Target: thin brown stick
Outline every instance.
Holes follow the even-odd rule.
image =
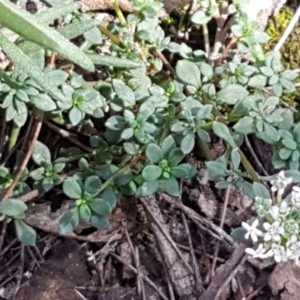
[[[268,172],[266,170],[260,161],[258,157],[253,149],[251,144],[249,140],[247,135],[245,135],[245,139],[246,145],[248,148],[248,149],[256,162],[261,169],[265,176],[269,176]]]
[[[24,140],[23,139],[24,143],[22,145],[21,150],[24,151],[25,151],[25,150],[27,146],[27,141],[31,140],[30,139],[30,136],[32,132],[32,127],[34,123],[34,118],[35,117],[31,116],[25,135]]]
[[[158,221],[154,218],[153,214],[146,201],[142,198],[140,200],[144,208],[151,217],[153,221],[163,234],[167,240],[173,248],[177,254],[191,274],[193,277],[193,271],[191,267],[186,261],[181,252],[173,240],[170,236],[164,229]]]
[[[141,272],[139,264],[138,255],[138,249],[135,249],[133,245],[132,241],[128,232],[126,224],[122,224],[124,229],[127,240],[128,243],[131,250],[134,261],[137,271],[137,287],[139,298],[146,300],[145,291],[143,281],[141,276]]]
[[[85,145],[79,141],[75,138],[71,136],[71,134],[67,131],[58,127],[50,122],[46,121],[48,122],[44,122],[44,124],[64,138],[65,138],[79,147],[85,151],[90,152],[93,150],[89,147]]]
[[[237,38],[233,38],[226,47],[223,52],[220,58],[217,60],[216,65],[217,66],[221,65],[224,60],[225,60],[229,53],[231,49],[237,42]]]
[[[20,288],[21,282],[23,276],[24,270],[24,266],[25,248],[24,244],[21,244],[20,258],[20,262],[18,270],[19,274],[17,282],[15,289],[15,291],[12,299],[15,300]]]
[[[159,51],[157,51],[153,54],[156,56],[161,59],[166,68],[172,73],[172,75],[176,76],[176,73],[174,69],[164,55]]]
[[[14,239],[4,248],[0,254],[0,258],[4,256],[14,245],[18,240],[16,237],[15,239]]]
[[[169,300],[165,294],[155,285],[155,283],[150,280],[146,275],[142,274],[141,273],[142,278],[158,293],[161,298],[165,300]],[[137,274],[137,270],[131,265],[127,263],[119,256],[114,253],[110,253],[112,257],[113,257],[118,261],[127,267],[133,272],[136,274]]]
[[[143,279],[140,274],[141,274],[140,258],[139,253],[138,247],[136,247],[135,250],[135,254],[137,262],[137,267],[136,265],[137,270],[139,273],[140,280],[141,288],[141,296],[142,300],[147,300],[146,295]]]
[[[1,254],[3,244],[6,231],[7,226],[7,222],[6,219],[2,222],[2,227],[0,239],[0,252]]]
[[[221,216],[220,228],[223,229],[224,223],[225,221],[226,211],[228,204],[231,188],[231,186],[228,186],[227,190],[226,188],[226,192],[225,199],[222,211]],[[216,243],[216,246],[214,254],[214,258],[212,264],[211,270],[212,274],[212,277],[214,277],[215,273],[215,269],[218,255],[220,244],[220,243],[218,240]]]
[[[1,162],[2,158],[4,152],[5,144],[6,141],[5,140],[6,124],[5,118],[4,117],[2,124],[1,132],[0,141],[0,160]]]
[[[201,291],[202,287],[202,282],[201,277],[199,273],[199,269],[196,258],[194,248],[192,242],[191,235],[187,222],[186,217],[183,211],[181,211],[181,216],[186,233],[188,238],[189,248],[190,254],[192,259],[192,263],[194,270],[194,275],[196,286],[196,290],[197,290]]]
[[[6,192],[3,198],[2,197],[2,201],[7,200],[11,195],[14,189],[19,181],[25,170],[29,161],[35,146],[35,144],[38,138],[42,125],[42,123],[43,117],[39,117],[37,123],[32,141],[31,140],[31,144],[29,148],[22,164],[12,184]]]
[[[29,254],[32,258],[35,264],[38,268],[40,268],[40,264],[39,261],[38,261],[30,247],[27,247],[27,249],[29,253]]]
[[[247,296],[246,296],[245,300],[250,300],[252,299],[259,294],[259,292],[267,285],[265,284],[262,285],[254,291]]]
[[[8,161],[14,153],[19,147],[24,140],[25,142],[25,138],[23,137],[20,139],[19,139],[15,146],[11,149],[3,161],[4,162],[0,165],[4,166]]]

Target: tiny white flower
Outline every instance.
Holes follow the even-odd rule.
[[[270,214],[274,220],[280,220],[279,212],[279,208],[276,204],[275,206],[271,207],[270,212]]]
[[[292,236],[286,244],[286,252],[288,259],[293,259],[296,263],[299,259],[300,253],[300,240],[299,242],[297,238],[294,234],[294,236]]]
[[[266,222],[263,225],[264,229],[267,231],[264,237],[264,241],[268,241],[279,242],[281,239],[281,237],[284,233],[284,229],[281,224],[280,222],[276,221],[275,222],[271,224]]]
[[[259,244],[259,245],[256,250],[255,250],[251,248],[247,248],[246,247],[245,252],[250,255],[254,258],[263,258],[261,259],[265,258],[265,254],[266,250],[263,245],[264,244]]]
[[[286,200],[283,200],[280,204],[280,206],[276,205],[272,206],[269,212],[272,217],[275,221],[278,221],[283,217],[287,216],[290,212],[291,208]]]
[[[258,241],[258,236],[262,236],[263,234],[261,230],[257,229],[257,227],[259,224],[258,218],[257,220],[256,218],[252,224],[252,225],[247,224],[249,223],[242,222],[242,227],[246,229],[247,231],[246,235],[245,233],[245,237],[247,240],[251,236],[252,241],[255,243]]]
[[[292,196],[291,201],[294,206],[299,209],[300,209],[300,188],[296,186],[294,186],[292,192]]]
[[[286,200],[284,200],[280,203],[279,210],[279,214],[282,218],[283,217],[289,214],[291,209],[291,208]]]
[[[272,244],[271,248],[266,254],[266,256],[274,256],[274,260],[278,263],[282,262],[287,260],[287,256],[284,247],[276,244]]]
[[[272,187],[271,188],[272,191],[275,192],[276,192],[277,190],[278,194],[282,195],[284,191],[284,190],[288,184],[289,184],[294,180],[291,178],[286,178],[285,175],[284,171],[281,171],[278,175],[276,179],[275,180],[271,180]]]

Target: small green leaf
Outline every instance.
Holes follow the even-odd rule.
[[[256,75],[250,78],[249,83],[248,81],[248,86],[259,89],[261,89],[266,86],[267,82],[267,77],[263,75],[259,75],[261,74],[257,75]]]
[[[194,23],[198,25],[204,25],[208,23],[211,19],[211,17],[202,10],[199,10],[195,12],[192,16],[191,21]]]
[[[105,190],[102,196],[102,197],[105,202],[109,203],[112,209],[114,209],[117,203],[117,198],[112,188],[113,187],[109,187],[106,189]]]
[[[209,175],[212,180],[216,180],[222,177],[226,177],[227,175],[227,170],[223,163],[222,163],[215,161],[210,161],[206,163],[207,167],[208,167]]]
[[[105,126],[110,129],[116,131],[123,130],[127,122],[126,121],[123,116],[112,116],[105,122]]]
[[[184,154],[188,154],[194,149],[195,143],[195,138],[194,134],[190,133],[188,134],[186,134],[182,140],[180,146],[181,149]]]
[[[110,214],[112,209],[111,205],[107,202],[100,198],[93,198],[89,203],[90,208],[96,213],[99,215],[104,216],[108,215]]]
[[[34,105],[39,109],[42,111],[46,112],[48,111],[52,111],[56,109],[56,105],[55,103],[48,95],[44,94],[39,94],[38,96],[34,97],[32,97]]]
[[[247,95],[248,97],[249,93],[247,89],[241,85],[237,84],[229,84],[223,89],[218,92],[216,96],[217,96],[217,100],[224,102],[231,105],[235,105],[238,101],[244,99]]]
[[[72,199],[79,199],[81,198],[83,193],[80,185],[76,180],[75,178],[71,177],[70,177],[66,179],[63,184],[63,190],[66,195]]]
[[[10,173],[9,169],[2,166],[0,166],[0,178],[7,178]]]
[[[168,136],[164,139],[162,143],[161,148],[163,152],[163,155],[166,157],[168,157],[170,152],[175,148],[176,148],[176,144],[174,138],[170,135]]]
[[[60,174],[65,167],[67,165],[64,163],[55,163],[53,167],[53,170],[57,173],[59,174],[59,172]]]
[[[172,150],[171,151],[168,157],[168,163],[170,167],[174,167],[176,166],[184,159],[185,155],[180,148],[176,148]]]
[[[201,84],[201,76],[200,71],[198,67],[195,63],[188,60],[181,60],[177,63],[176,68],[176,73],[179,79],[185,83],[191,85],[195,86],[193,87],[199,88]]]
[[[165,192],[172,196],[177,197],[178,197],[180,193],[179,186],[177,179],[173,176],[169,176],[171,177],[167,179],[162,181],[161,179],[160,184],[160,189]]]
[[[46,192],[52,189],[54,185],[54,182],[52,178],[44,178],[42,181],[42,186],[45,192],[46,190]]]
[[[232,148],[235,148],[236,146],[235,142],[228,128],[225,124],[218,122],[214,121],[216,122],[213,122],[213,130],[216,135],[220,138],[227,142]]]
[[[81,206],[80,204],[79,211],[78,209],[79,213],[80,220],[84,221],[89,222],[92,214],[91,210],[87,204],[82,204]]]
[[[59,227],[59,232],[62,234],[68,234],[72,233],[79,223],[79,213],[77,207],[74,208],[68,211],[64,214],[60,220]]]
[[[238,170],[241,162],[241,157],[239,151],[237,149],[233,149],[231,152],[231,161],[233,165],[233,170]]]
[[[297,149],[297,145],[295,141],[288,139],[284,139],[281,141],[285,148],[286,148],[290,150],[295,150]]]
[[[159,186],[158,181],[154,181],[150,182],[149,181],[145,181],[138,189],[136,193],[136,197],[143,197],[148,196],[153,194],[158,190]]]
[[[160,177],[162,173],[162,172],[161,168],[155,165],[149,165],[145,167],[142,172],[142,177],[143,175],[144,180],[149,181],[154,181]]]
[[[91,219],[90,221],[92,225],[98,229],[103,230],[108,230],[110,228],[110,224],[109,219],[107,216],[101,216],[93,214],[92,213]]]
[[[34,149],[32,154],[32,158],[36,164],[41,165],[45,164],[46,163],[51,164],[51,155],[50,151],[47,146],[39,141],[36,141]]]
[[[182,167],[178,166],[177,167],[173,167],[171,170],[171,173],[174,177],[179,178],[188,178],[188,173],[186,169]]]
[[[273,90],[275,96],[280,97],[281,97],[283,93],[283,89],[281,84],[280,83],[276,83],[272,86],[272,90]]]
[[[97,27],[95,27],[86,32],[84,34],[85,39],[91,43],[91,44],[96,45],[101,45],[103,40],[102,35],[100,31]]]
[[[24,222],[25,221],[15,219],[14,222],[18,239],[24,244],[28,246],[35,246],[36,242],[36,234],[35,230]]]
[[[231,235],[236,241],[244,243],[247,242],[247,238],[246,240],[245,236],[247,232],[245,228],[241,227],[234,229],[231,233]]]
[[[80,110],[76,107],[74,107],[70,110],[69,115],[69,117],[70,121],[74,127],[75,126],[78,125],[81,121],[82,120],[83,120],[85,113]]]
[[[46,73],[46,75],[52,83],[56,86],[62,85],[66,81],[69,76],[69,74],[61,70],[57,69],[56,70],[52,70]]]
[[[27,206],[26,205],[23,201],[19,199],[14,199],[10,198],[6,200],[1,202],[0,203],[0,210],[1,214],[8,216],[13,217],[17,216],[23,213],[27,210]]]
[[[113,86],[118,97],[123,100],[125,107],[127,107],[132,108],[135,103],[135,96],[133,91],[125,84],[121,80],[117,79],[113,79]]]
[[[35,181],[39,181],[43,179],[45,175],[44,172],[45,172],[45,168],[44,167],[40,167],[40,168],[34,170],[30,172],[30,177]]]
[[[284,70],[284,71],[280,73],[280,77],[283,78],[284,78],[290,81],[294,81],[298,76],[298,73],[292,70]]]
[[[90,195],[95,196],[99,193],[101,189],[102,183],[98,176],[92,175],[94,176],[90,176],[85,180],[84,185],[84,191],[89,193]]]
[[[146,153],[146,155],[149,160],[153,163],[157,163],[163,159],[163,153],[161,149],[157,144],[151,143],[147,146]]]
[[[253,185],[253,191],[256,197],[260,197],[264,199],[271,199],[270,193],[268,189],[262,184],[257,182],[254,182]]]
[[[281,148],[283,149],[280,149],[279,154],[280,158],[284,160],[286,160],[291,156],[293,151],[285,148]]]

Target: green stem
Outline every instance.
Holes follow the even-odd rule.
[[[205,51],[208,58],[210,55],[210,48],[209,37],[209,33],[208,28],[206,24],[204,24],[205,25],[202,25],[204,39],[205,49]]]
[[[20,130],[21,128],[14,124],[11,134],[10,138],[9,147],[9,152],[13,149],[17,142],[20,132]]]
[[[253,181],[256,182],[260,182],[259,176],[258,175],[244,154],[239,148],[238,151],[241,157],[241,160],[242,164],[250,176]]]
[[[115,44],[120,47],[124,46],[123,45],[123,44],[118,37],[111,33],[105,26],[99,25],[98,27],[102,34],[103,34],[108,38]]]
[[[107,180],[103,183],[100,189],[100,193],[102,192],[112,184],[114,179],[117,174],[124,172],[131,168],[133,166],[137,164],[137,163],[140,159],[143,153],[146,149],[146,146],[148,145],[144,145],[141,149],[138,155],[137,155],[125,166],[120,169],[115,173]]]
[[[127,25],[126,19],[125,18],[116,0],[111,0],[111,3],[121,23],[125,28]]]
[[[82,158],[89,158],[95,155],[95,153],[93,152],[89,153],[83,153],[72,155],[68,157],[67,157],[69,162],[77,161],[78,160]]]
[[[197,143],[197,148],[202,152],[200,153],[204,155],[204,156],[207,161],[213,161],[214,159],[209,147],[208,147],[207,143],[205,143],[197,137],[196,141]]]

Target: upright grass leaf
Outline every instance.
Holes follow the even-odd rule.
[[[93,62],[77,47],[65,38],[54,29],[49,27],[35,16],[27,12],[20,9],[14,4],[7,0],[0,0],[0,16],[1,24],[25,38],[46,48],[62,55],[73,63],[77,64],[86,70],[93,72],[95,68]]]
[[[37,14],[38,19],[43,22],[47,24],[49,24],[55,20],[63,17],[74,11],[78,10],[81,6],[79,2],[72,2],[74,3],[70,3],[57,6],[49,8],[49,9],[42,11]]]
[[[118,57],[107,56],[95,54],[87,54],[87,55],[96,65],[109,66],[117,67],[122,68],[137,68],[141,67],[141,64],[137,62],[132,61],[127,59],[118,58]]]
[[[70,3],[66,5],[60,5],[56,7],[50,8],[44,11],[42,11],[36,14],[37,18],[48,25],[49,24],[55,20],[64,16],[78,9],[80,6],[79,2],[73,2],[75,3]],[[27,41],[23,38],[20,38],[17,43],[23,45],[24,41],[27,45],[28,42],[31,46],[34,45],[34,49],[35,50],[29,52],[32,52],[36,51],[41,48],[40,46],[34,43]],[[17,34],[7,28],[2,28],[1,31],[8,38],[14,35],[16,35]],[[73,25],[69,23],[66,27],[70,25]],[[60,31],[61,28],[57,30]]]
[[[67,100],[62,93],[55,87],[54,87],[52,83],[44,73],[36,66],[32,62],[15,44],[11,42],[0,32],[0,46],[8,56],[11,59],[22,69],[34,80],[35,80],[37,84],[41,86],[44,90],[47,93],[58,101],[64,102]]]
[[[69,40],[77,37],[83,34],[93,28],[99,24],[98,20],[91,19],[69,24],[64,27],[57,29],[58,32],[64,37]],[[39,45],[30,41],[22,39],[20,42],[17,42],[18,47],[25,53],[28,54],[39,50],[43,48]]]

